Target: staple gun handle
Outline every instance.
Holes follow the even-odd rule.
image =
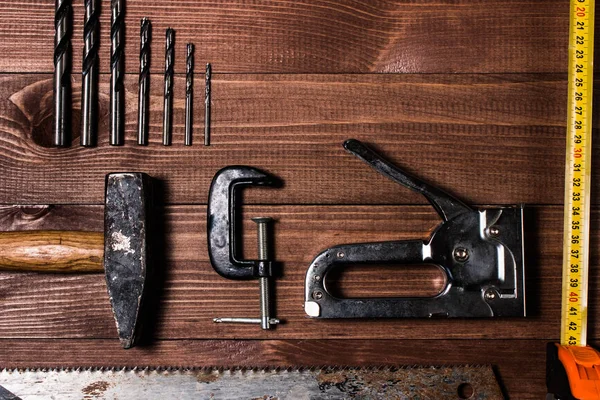
[[[342,299],[336,297],[328,291],[327,277],[330,272],[338,268],[353,265],[378,265],[391,264],[396,265],[400,268],[404,265],[436,264],[428,257],[428,245],[420,240],[407,240],[405,241],[395,241],[340,245],[329,248],[317,256],[307,271],[305,291],[305,310],[311,317],[338,318],[393,317],[407,317],[413,315],[429,315],[440,309],[440,301],[434,297],[422,298],[389,298],[381,299],[371,298],[367,300],[363,299]],[[448,276],[445,282],[450,282]]]
[[[459,215],[473,210],[456,198],[450,195],[442,190],[408,174],[356,139],[348,139],[343,145],[346,150],[370,166],[378,172],[392,180],[414,191],[423,195],[431,204],[436,211],[445,222]]]
[[[387,264],[406,265],[413,265],[425,263],[424,256],[424,249],[427,245],[421,240],[408,240],[404,241],[391,241],[340,245],[329,248],[319,255],[313,264],[318,264],[322,266],[322,270],[326,272],[339,265],[362,265],[366,264],[375,265]]]

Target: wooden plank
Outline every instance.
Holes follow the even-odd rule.
[[[65,367],[88,366],[206,366],[227,367],[312,366],[335,365],[341,366],[434,365],[493,364],[498,378],[510,398],[529,399],[539,399],[545,397],[545,340],[415,340],[306,340],[298,341],[288,340],[238,341],[234,340],[172,341],[159,341],[151,345],[124,351],[119,347],[118,341],[100,340],[0,340],[0,367]]]
[[[176,72],[185,72],[185,44],[191,41],[197,44],[197,66],[211,62],[217,72],[337,73],[344,72],[407,72],[411,73],[454,72],[560,72],[566,71],[566,52],[568,32],[568,5],[563,1],[447,1],[435,0],[415,2],[338,0],[334,1],[304,1],[284,0],[276,2],[262,1],[250,3],[239,1],[198,2],[178,0],[152,4],[142,0],[128,0],[126,14],[126,71],[137,72],[139,52],[139,19],[147,15],[153,22],[152,70],[160,73],[164,64],[164,37],[167,26],[176,29]],[[0,53],[8,56],[0,58],[0,72],[50,72],[53,68],[54,6],[52,0],[0,2]],[[74,2],[73,71],[80,71],[82,58],[83,2]],[[102,71],[109,71],[110,49],[110,7],[108,3],[103,5],[101,13],[100,56]]]
[[[248,258],[256,255],[255,228],[248,218],[262,214],[276,217],[276,258],[283,263],[281,269],[283,276],[276,281],[277,316],[287,321],[272,331],[263,331],[254,326],[214,324],[211,318],[230,316],[257,316],[259,310],[257,281],[243,282],[222,279],[210,266],[206,247],[205,206],[175,206],[166,208],[164,224],[165,241],[164,252],[155,271],[156,295],[149,298],[154,313],[146,326],[152,328],[148,335],[162,339],[324,339],[328,338],[349,339],[445,339],[522,338],[550,340],[558,336],[560,302],[562,209],[558,207],[527,208],[526,217],[526,288],[529,314],[527,318],[509,318],[466,320],[380,320],[375,321],[315,320],[307,318],[303,310],[304,275],[312,259],[325,248],[336,244],[423,238],[440,221],[432,209],[424,206],[251,206],[245,208],[244,247]],[[0,338],[113,338],[116,334],[102,275],[51,275],[0,272]],[[380,276],[363,274],[352,277],[359,293],[370,294],[394,284],[400,292],[413,293],[410,288],[432,288],[431,275]],[[590,281],[590,315],[595,315],[600,297],[600,276],[592,267]],[[7,230],[16,230],[19,213],[10,208],[1,220]],[[103,225],[96,206],[86,218],[92,230],[101,230]],[[59,220],[75,207],[55,207]],[[52,211],[44,215],[46,229],[52,225]],[[599,332],[600,322],[592,320],[590,333]],[[593,223],[597,223],[600,215],[595,208],[592,214]],[[597,246],[600,235],[592,234],[592,246]],[[591,265],[598,265],[598,257],[592,255]],[[82,215],[87,207],[81,207],[76,215]],[[32,226],[40,226],[33,220]]]
[[[151,124],[151,145],[145,148],[135,145],[137,125],[137,76],[127,75],[126,146],[117,148],[107,145],[108,88],[104,78],[101,90],[100,146],[92,149],[80,148],[76,137],[73,147],[66,149],[49,148],[52,129],[52,79],[50,75],[2,75],[0,82],[0,168],[3,172],[0,200],[3,204],[102,203],[105,174],[117,170],[144,171],[165,182],[164,201],[171,203],[201,204],[206,202],[210,182],[217,169],[230,164],[252,165],[271,172],[286,181],[284,190],[252,190],[247,197],[248,203],[297,204],[392,204],[425,203],[423,198],[379,175],[342,149],[343,140],[354,137],[373,144],[393,161],[426,180],[453,192],[470,203],[497,203],[562,204],[566,80],[560,75],[216,75],[213,85],[212,147],[201,146],[202,106],[198,107],[194,133],[196,146],[183,147],[184,83],[180,78],[175,81],[174,146],[160,146],[162,123],[162,81],[160,76],[152,75]],[[79,82],[74,83],[74,131],[79,132]],[[201,90],[196,90],[196,104],[201,106]]]

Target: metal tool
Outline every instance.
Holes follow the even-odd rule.
[[[150,237],[148,231],[148,223],[151,204],[147,196],[153,193],[149,176],[142,173],[108,174],[106,184],[104,268],[108,292],[116,322],[120,340],[123,347],[128,348],[132,347],[137,339],[140,320],[139,316],[143,303],[143,298],[148,271],[148,253],[150,249],[147,242]]]
[[[71,125],[71,46],[72,24],[72,5],[71,0],[56,0],[55,5],[55,20],[54,63],[54,146],[64,147],[70,145]]]
[[[59,398],[65,400],[86,398],[125,399],[143,399],[150,398],[175,399],[278,399],[282,400],[315,399],[447,399],[502,400],[503,396],[491,366],[447,366],[443,367],[324,368],[228,369],[154,369],[150,368],[120,369],[29,370],[0,370],[0,385],[8,392],[25,399]]]
[[[163,121],[163,145],[167,146],[171,144],[172,122],[173,85],[174,77],[174,48],[175,32],[171,27],[166,30],[165,70],[164,79],[164,98]]]
[[[594,74],[594,40],[595,0],[571,0],[570,5],[570,19],[568,57],[568,102],[566,148],[562,287],[560,344],[549,343],[547,347],[547,379],[548,397],[566,400],[577,399],[583,400],[600,398],[600,382],[597,377],[600,366],[600,352],[587,345],[588,281],[590,246],[589,232],[591,223],[590,214],[592,167],[592,138],[593,134],[592,117]]]
[[[568,126],[567,124],[564,228],[561,327],[561,345],[585,346],[587,338],[587,298],[590,243],[589,239],[591,186],[592,170],[591,166],[592,150],[592,107],[594,44],[594,0],[571,1],[571,17],[569,45]]]
[[[83,40],[84,38],[84,53],[82,65],[82,114],[81,125],[80,146],[91,147],[97,145],[98,111],[98,77],[99,69],[98,60],[99,38],[99,0],[85,0],[84,4],[85,14]]]
[[[193,80],[194,58],[194,45],[188,42],[187,47],[186,70],[186,93],[185,116],[185,134],[184,143],[187,147],[192,145],[193,121]]]
[[[525,307],[522,206],[473,209],[441,190],[405,173],[357,140],[349,140],[344,143],[345,149],[391,180],[425,196],[443,220],[426,241],[416,240],[341,245],[327,249],[317,256],[307,271],[305,285],[305,311],[309,316],[317,318],[487,317],[502,316],[525,316]],[[446,276],[446,287],[435,297],[399,298],[335,298],[327,289],[327,275],[333,268],[361,264],[384,264],[401,265],[435,264]]]
[[[204,124],[205,122],[204,131],[204,145],[209,147],[210,143],[210,139],[211,117],[211,77],[212,71],[211,64],[207,63],[206,67],[205,78],[205,117]]]
[[[104,234],[95,232],[34,231],[0,233],[0,270],[71,273],[72,272],[105,272],[107,287],[122,347],[129,348],[133,346],[138,335],[140,310],[143,304],[143,296],[150,261],[148,257],[149,246],[146,242],[152,238],[148,228],[151,210],[151,182],[147,175],[140,173],[116,173],[107,175],[106,181]]]
[[[109,141],[110,145],[124,145],[124,112],[125,100],[124,77],[124,4],[124,0],[111,0],[111,69],[110,92],[110,137]]]
[[[150,82],[150,55],[151,49],[150,45],[151,35],[151,23],[149,19],[144,17],[141,21],[140,34],[140,67],[139,80],[138,103],[138,145],[147,145],[148,141],[149,119]]]
[[[260,324],[263,329],[270,329],[271,325],[278,324],[279,320],[270,316],[270,309],[269,280],[273,275],[273,263],[270,253],[267,226],[271,219],[263,217],[253,219],[258,225],[259,260],[240,260],[238,254],[240,235],[239,222],[239,201],[240,189],[249,186],[276,186],[281,183],[278,179],[255,168],[242,166],[231,166],[222,169],[214,176],[209,193],[208,208],[208,248],[210,260],[213,267],[222,277],[237,280],[260,279],[260,294],[261,314],[260,318],[215,318],[214,322],[221,323],[226,322]]]

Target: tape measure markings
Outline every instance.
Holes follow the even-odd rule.
[[[594,24],[594,0],[571,0],[569,43],[569,65],[567,138],[566,145],[565,192],[564,241],[561,324],[561,345],[586,346],[589,239],[591,162],[593,62]]]

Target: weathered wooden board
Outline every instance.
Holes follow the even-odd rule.
[[[250,191],[247,201],[251,203],[293,204],[380,204],[425,203],[423,198],[379,175],[342,149],[342,141],[353,137],[369,142],[395,162],[426,180],[453,192],[467,201],[481,204],[500,203],[561,204],[564,169],[564,133],[566,98],[566,80],[562,75],[216,75],[213,86],[212,147],[201,145],[202,107],[198,108],[195,129],[196,146],[183,147],[184,81],[176,78],[174,145],[170,147],[160,145],[162,126],[162,88],[160,75],[152,76],[151,123],[151,145],[143,148],[135,144],[137,124],[137,77],[127,76],[126,145],[119,149],[107,145],[108,83],[103,75],[101,102],[100,146],[92,149],[79,147],[76,135],[73,147],[66,149],[50,148],[52,120],[52,80],[50,75],[2,75],[0,79],[0,169],[3,173],[0,189],[0,204],[102,203],[104,187],[104,174],[116,171],[144,171],[164,181],[164,200],[170,203],[205,204],[210,181],[219,168],[232,164],[250,165],[268,170],[286,181],[284,190]],[[74,131],[78,136],[79,82],[75,82]],[[196,90],[196,104],[202,105],[201,90]],[[594,179],[594,191],[598,192],[600,179]]]
[[[494,364],[497,376],[511,398],[526,399],[539,399],[545,397],[545,342],[540,340],[346,340],[264,340],[260,341],[216,340],[200,340],[159,341],[148,347],[139,347],[125,351],[120,348],[118,341],[98,340],[0,340],[0,359],[3,367],[26,367],[127,366],[149,365],[154,366],[214,366],[221,367],[244,366],[248,367],[287,366],[318,366],[327,365],[350,366],[417,365]]]
[[[73,148],[51,149],[54,0],[0,1],[0,204],[58,204],[52,207],[0,207],[0,231],[42,229],[102,230],[104,174],[116,171],[145,171],[161,180],[159,236],[165,241],[157,267],[145,346],[126,351],[120,350],[102,275],[64,275],[0,273],[0,367],[107,365],[269,365],[494,364],[510,398],[537,399],[544,397],[544,344],[559,336],[567,49],[568,0],[293,1],[219,1],[167,0],[160,3],[138,0],[126,0],[126,146],[119,148],[108,147],[109,2],[102,2],[100,58],[100,145],[93,149],[79,148],[83,3],[74,1],[73,73]],[[527,319],[464,320],[317,321],[306,318],[302,309],[304,274],[311,261],[323,248],[341,243],[425,237],[439,219],[423,198],[381,177],[341,148],[342,141],[352,137],[367,141],[400,166],[474,204],[529,204],[526,220]],[[252,189],[246,192],[245,219],[262,214],[276,216],[276,253],[284,275],[276,282],[277,314],[287,322],[269,333],[252,326],[216,325],[210,320],[216,316],[258,315],[257,282],[232,282],[217,276],[208,263],[205,233],[206,200],[210,181],[217,169],[230,164],[245,164],[265,169],[286,181],[283,190]],[[376,293],[415,295],[431,294],[443,284],[439,272],[431,269],[395,271],[378,267],[373,275],[357,269],[338,277],[341,292],[358,296]],[[150,147],[136,146],[139,19],[146,15],[153,21]],[[163,100],[164,32],[168,25],[176,29],[174,146],[160,146]],[[183,147],[185,43],[196,43],[195,146]],[[213,63],[212,147],[203,147],[203,63]],[[589,337],[598,339],[599,258],[591,253]],[[244,253],[249,257],[256,255],[254,223],[245,222]],[[593,196],[592,249],[600,246],[598,196]],[[600,173],[593,176],[593,193],[600,193]]]
[[[152,336],[163,339],[199,338],[264,339],[268,338],[297,339],[371,339],[526,338],[550,340],[558,336],[560,299],[562,211],[560,207],[537,207],[526,210],[526,286],[529,316],[525,318],[479,320],[383,320],[373,321],[313,320],[306,317],[303,308],[304,275],[312,259],[323,249],[336,244],[373,241],[425,238],[429,230],[438,223],[438,218],[431,208],[423,206],[250,206],[245,209],[245,250],[247,258],[255,256],[255,228],[248,218],[264,214],[276,217],[276,259],[282,262],[282,277],[276,282],[277,316],[287,321],[274,331],[265,332],[255,326],[214,324],[211,318],[227,316],[257,316],[259,310],[257,281],[241,282],[222,279],[209,265],[206,245],[205,206],[170,206],[165,211],[164,232],[166,236],[164,254],[155,271],[159,286],[152,297],[153,313],[149,326],[153,328]],[[103,275],[57,275],[25,273],[0,273],[0,338],[110,338],[115,336],[115,329],[107,297]],[[354,285],[352,294],[371,295],[394,285],[394,294],[427,294],[440,285],[439,276],[430,272],[390,274],[388,269],[386,275],[354,273],[347,277],[345,285]],[[101,207],[78,207],[54,207],[48,213],[40,212],[42,222],[32,218],[31,227],[36,229],[54,227],[65,229],[69,222],[63,218],[71,208],[78,217],[77,226],[81,228],[85,220],[92,230],[102,230]],[[23,216],[14,208],[4,208],[0,222],[5,230],[24,229]],[[593,268],[590,283],[590,315],[595,315],[600,291],[600,277]],[[592,319],[590,336],[594,338],[600,323]],[[596,246],[600,235],[593,234],[592,247]],[[597,255],[592,254],[591,265],[598,265]],[[598,223],[599,214],[593,212],[593,223]]]
[[[148,16],[153,22],[152,56],[151,69],[156,72],[163,71],[165,31],[168,26],[176,29],[176,72],[185,72],[185,44],[190,41],[196,44],[198,67],[210,61],[217,72],[276,72],[280,73],[401,72],[405,73],[462,72],[566,72],[566,52],[568,32],[568,3],[563,1],[506,1],[472,0],[449,1],[439,0],[417,1],[295,0],[246,2],[242,1],[201,2],[190,0],[166,0],[159,3],[140,0],[128,0],[126,8],[126,70],[137,73],[139,54],[139,26],[141,17]],[[0,72],[50,72],[53,68],[54,2],[49,0],[0,1]],[[83,2],[74,2],[73,71],[81,71],[83,33]],[[100,56],[102,71],[109,71],[110,49],[110,2],[102,2]]]

